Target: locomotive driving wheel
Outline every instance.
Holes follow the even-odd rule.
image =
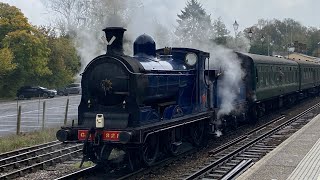
[[[134,171],[139,169],[140,167],[141,169],[141,161],[139,153],[139,151],[140,150],[132,148],[134,149],[129,149],[126,151],[128,159],[128,166],[127,166],[130,171]]]
[[[178,155],[179,151],[179,146],[182,142],[181,135],[181,131],[180,133],[181,129],[179,128],[175,128],[177,129],[173,129],[169,131],[168,132],[168,137],[166,145],[167,143],[167,149],[170,154],[174,156]]]
[[[156,134],[152,134],[148,136],[145,142],[142,147],[142,159],[145,164],[145,165],[150,166],[154,164],[158,155],[159,151],[159,136]]]
[[[205,123],[204,121],[200,121],[195,123],[190,127],[190,132],[191,140],[192,144],[197,147],[201,146],[205,133]]]

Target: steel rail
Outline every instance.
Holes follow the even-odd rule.
[[[32,150],[24,152],[11,156],[10,156],[6,158],[0,159],[0,165],[4,165],[10,163],[34,156],[36,156],[42,153],[46,153],[52,151],[56,149],[61,148],[60,146],[64,146],[66,144],[59,142],[45,146],[41,146],[38,148],[33,148]]]
[[[7,172],[13,169],[17,169],[21,167],[22,166],[32,166],[30,165],[37,163],[35,162],[39,162],[50,159],[51,158],[60,156],[66,153],[78,150],[82,148],[82,145],[78,145],[80,144],[69,147],[68,147],[61,149],[56,150],[52,152],[47,153],[40,155],[21,160],[6,164],[0,166],[0,172]]]
[[[254,144],[267,137],[282,129],[288,125],[292,123],[308,113],[313,110],[320,107],[320,103],[316,103],[318,104],[314,105],[306,110],[293,117],[277,126],[277,127],[272,129],[248,142],[236,149],[213,162],[188,176],[183,179],[188,180],[189,180],[198,178],[202,176],[213,169],[215,167],[219,165],[243,151]],[[262,129],[267,127],[267,126],[272,124],[283,119],[284,118],[277,118],[276,122],[273,119],[272,123],[268,123],[249,132],[249,136],[248,134],[243,137],[238,138],[234,141],[220,148],[218,148],[209,153],[210,154],[214,154],[218,152],[220,152],[230,147],[248,139],[250,135],[252,135],[256,132],[261,130]]]
[[[68,160],[74,157],[72,156],[75,155],[79,155],[82,151],[82,149],[80,149],[73,151],[59,156],[57,157],[51,158],[42,162],[37,163],[27,167],[14,171],[0,176],[0,179],[11,179],[19,177],[24,175],[24,174],[33,172],[37,169],[45,169],[46,166],[49,165],[51,166],[57,163]]]
[[[95,172],[97,168],[96,166],[90,166],[92,167],[85,168],[78,171],[74,172],[71,173],[55,179],[56,180],[61,180],[76,179],[80,178],[84,176]]]
[[[33,150],[41,148],[55,144],[61,143],[58,141],[53,141],[51,142],[45,143],[29,147],[27,147],[20,149],[16,150],[3,153],[0,154],[0,160],[2,160],[2,159],[17,155],[22,153],[29,152]]]

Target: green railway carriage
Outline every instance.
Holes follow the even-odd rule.
[[[290,60],[283,59],[274,57],[250,54],[244,54],[247,56],[246,60],[251,64],[249,69],[246,69],[247,73],[251,73],[251,82],[252,90],[254,97],[254,101],[262,101],[277,97],[277,96],[281,96],[297,92],[299,91],[299,67],[297,62]]]
[[[319,86],[320,76],[320,65],[313,62],[304,61],[300,60],[295,60],[299,65],[299,72],[300,84],[300,88],[299,86],[300,91],[307,91],[311,93],[315,91],[315,87]]]

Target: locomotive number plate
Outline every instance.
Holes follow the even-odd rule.
[[[119,141],[119,137],[120,131],[103,131],[102,135],[102,139],[105,141]],[[78,140],[82,141],[86,140],[86,135],[87,137],[88,130],[78,130]],[[91,141],[94,137],[92,139],[91,135],[90,135],[88,140]]]
[[[78,140],[85,140],[88,132],[88,130],[78,130]],[[91,135],[90,134],[89,141],[91,139]]]
[[[103,131],[103,140],[112,141],[119,141],[119,133],[121,132],[117,131]]]

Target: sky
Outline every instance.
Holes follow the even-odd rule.
[[[214,19],[221,17],[229,30],[233,31],[232,25],[236,19],[239,25],[239,30],[243,30],[244,28],[249,27],[257,23],[258,19],[264,18],[265,19],[271,19],[275,18],[281,20],[285,18],[292,18],[307,26],[312,26],[320,28],[320,22],[319,20],[320,16],[319,12],[320,2],[319,0],[199,0],[203,5],[207,12]],[[176,24],[177,15],[185,6],[187,0],[141,0],[144,4],[145,11],[150,11],[154,12],[156,18],[163,24]],[[22,10],[22,11],[32,24],[37,25],[49,25],[52,18],[52,14],[50,14],[40,0],[0,0],[0,2],[5,2],[15,6]],[[155,8],[149,8],[151,7],[157,7]]]

